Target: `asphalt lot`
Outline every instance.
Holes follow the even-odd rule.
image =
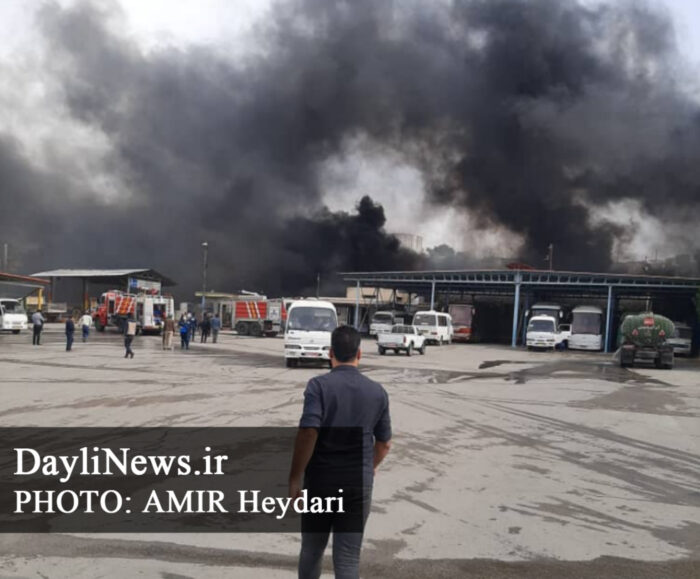
[[[363,555],[363,577],[699,577],[700,568],[700,362],[681,359],[674,371],[618,368],[609,354],[546,353],[472,344],[428,348],[426,356],[379,356],[372,341],[365,341],[362,369],[389,390],[394,426],[394,447],[377,477],[372,512],[366,532]],[[220,344],[194,344],[189,351],[162,352],[158,337],[137,337],[134,359],[124,359],[119,335],[93,333],[87,345],[77,341],[72,352],[66,353],[60,326],[49,326],[40,347],[31,346],[31,334],[0,335],[0,426],[294,426],[299,418],[305,381],[325,368],[285,369],[282,356],[282,340],[220,336]],[[135,576],[164,579],[239,577],[294,578],[299,539],[293,535],[32,535],[0,534],[0,578],[79,578]]]

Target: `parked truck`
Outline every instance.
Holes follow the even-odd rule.
[[[372,317],[369,328],[369,335],[376,337],[382,333],[387,333],[391,332],[392,328],[395,324],[401,324],[406,322],[406,318],[410,318],[410,316],[404,312],[388,311],[376,311]]]
[[[462,341],[466,342],[471,340],[473,317],[475,310],[471,304],[450,304],[448,310],[452,319],[453,331],[453,335],[452,339],[455,341]]]
[[[234,301],[232,309],[231,327],[240,335],[248,335],[258,337],[262,336],[275,337],[283,330],[287,311],[283,299],[245,299]]]
[[[418,351],[421,355],[425,354],[426,344],[427,339],[424,335],[420,334],[415,326],[397,324],[392,327],[391,332],[378,334],[377,339],[378,353],[384,356],[387,350],[392,350],[396,355],[401,351],[405,352],[407,356],[411,356],[413,350]]]
[[[116,290],[110,290],[102,294],[96,310],[92,314],[94,324],[97,331],[102,331],[111,326],[121,330],[127,319],[132,318],[137,322],[137,332],[160,334],[166,317],[174,315],[174,299],[170,296],[144,293],[140,294],[132,294]]]
[[[19,334],[21,330],[26,330],[28,323],[28,317],[20,301],[12,298],[0,298],[0,331],[10,331],[14,334]]]
[[[621,326],[622,342],[620,349],[620,367],[631,367],[637,362],[643,362],[654,363],[657,368],[668,369],[673,368],[674,360],[674,349],[669,340],[674,334],[674,323],[666,317],[648,312],[625,316]]]

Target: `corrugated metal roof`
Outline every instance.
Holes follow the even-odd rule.
[[[41,277],[108,277],[129,275],[151,271],[149,268],[141,268],[139,269],[59,269],[46,271],[33,274],[34,276]]]

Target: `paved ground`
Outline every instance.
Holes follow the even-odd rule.
[[[367,528],[363,561],[364,577],[636,577],[699,577],[700,569],[700,363],[683,359],[672,372],[650,369],[620,370],[606,354],[534,353],[493,346],[463,345],[430,348],[426,356],[377,356],[372,342],[365,342],[364,371],[386,386],[391,398],[395,435],[393,450],[377,478],[373,512]],[[194,345],[189,352],[162,352],[158,337],[137,337],[134,360],[125,360],[118,335],[96,335],[66,354],[59,327],[48,327],[41,347],[31,347],[31,335],[0,335],[0,426],[290,426],[298,421],[305,382],[320,369],[285,369],[282,362],[282,340],[222,336],[220,345]],[[291,535],[6,535],[0,535],[0,579],[25,577],[78,578],[137,576],[164,579],[244,577],[293,578],[299,537]]]

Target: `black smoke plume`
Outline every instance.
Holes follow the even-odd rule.
[[[429,202],[470,212],[479,227],[503,226],[523,239],[523,246],[502,251],[541,266],[550,242],[556,246],[556,267],[563,269],[607,269],[613,246],[634,234],[629,225],[603,220],[610,203],[631,201],[669,226],[698,214],[700,196],[700,109],[686,89],[668,17],[643,3],[619,2],[592,6],[575,0],[490,0],[377,2],[373,0],[291,0],[274,3],[259,31],[257,49],[244,59],[232,59],[208,47],[141,49],[127,34],[117,6],[86,2],[67,8],[49,2],[38,12],[37,21],[44,44],[43,73],[60,109],[73,121],[92,130],[109,144],[99,169],[116,182],[117,193],[105,198],[93,181],[78,179],[71,165],[37,164],[10,133],[0,133],[0,192],[7,211],[0,212],[0,235],[19,249],[25,272],[52,267],[152,266],[179,280],[183,298],[200,284],[200,242],[209,241],[210,286],[223,291],[247,286],[274,294],[297,294],[315,287],[316,277],[340,270],[404,269],[425,266],[424,258],[401,249],[384,228],[384,211],[367,198],[359,202],[357,213],[333,213],[324,208],[318,169],[357,134],[399,153],[423,172]]]

